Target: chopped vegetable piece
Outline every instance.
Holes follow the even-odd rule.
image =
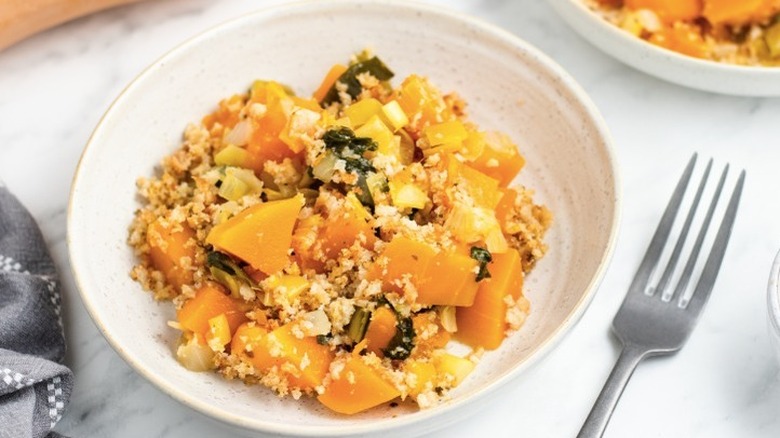
[[[402,360],[408,358],[414,347],[415,331],[411,318],[397,315],[396,332],[389,342],[387,346],[383,351],[384,355],[392,359]]]
[[[522,296],[523,274],[522,263],[519,253],[515,250],[511,250],[504,254],[495,254],[490,265],[492,276],[481,283],[474,302],[472,306],[458,308],[456,312],[458,331],[456,335],[459,340],[473,347],[482,347],[489,350],[497,349],[503,340],[507,329],[507,305],[505,298],[510,295],[513,300],[518,300]]]
[[[367,348],[369,352],[375,353],[377,356],[384,357],[383,350],[387,348],[390,342],[396,334],[397,330],[397,318],[394,310],[387,306],[379,306],[372,314],[365,336],[368,342]]]
[[[225,315],[232,332],[247,319],[245,315],[245,308],[242,302],[232,298],[224,292],[221,286],[214,283],[206,283],[197,290],[194,297],[188,301],[184,305],[177,313],[178,320],[182,329],[191,331],[202,336],[206,334],[209,329],[209,320],[221,314]]]
[[[333,86],[340,76],[346,72],[347,67],[341,64],[334,64],[328,72],[320,85],[317,90],[313,93],[313,97],[319,102],[323,100],[328,92]]]
[[[471,247],[470,254],[471,252],[471,257],[479,262],[479,270],[476,276],[476,281],[478,282],[484,279],[492,277],[487,267],[488,263],[492,262],[492,257],[489,251],[486,249],[478,247]]]
[[[407,379],[407,383],[409,387],[409,395],[416,396],[427,390],[433,389],[433,383],[437,372],[433,363],[416,360],[410,360],[405,363],[403,370],[409,375],[414,376],[412,379]]]
[[[687,20],[691,20],[700,16],[702,11],[702,0],[625,0],[625,5],[633,10],[648,9],[653,11],[666,21]]]
[[[281,269],[289,263],[288,251],[292,240],[292,231],[299,212],[304,202],[304,196],[300,194],[290,199],[259,204],[249,208],[225,222],[214,227],[208,235],[206,242],[245,261],[255,268],[268,274],[272,274]]]
[[[466,129],[460,121],[454,120],[426,127],[423,131],[423,134],[428,141],[430,146],[434,146],[446,144],[459,144],[465,140],[468,136]]]
[[[467,255],[456,252],[436,252],[430,245],[404,237],[396,237],[386,246],[369,278],[382,278],[387,289],[399,291],[403,291],[402,285],[406,275],[415,286],[417,293],[416,301],[423,305],[444,305],[467,306],[473,302],[478,286],[474,279],[474,272],[478,263]]]
[[[171,224],[158,220],[149,225],[146,235],[146,240],[149,246],[149,253],[151,264],[164,275],[167,280],[175,287],[179,288],[183,285],[193,283],[193,271],[189,268],[195,259],[195,233],[187,224]]]
[[[347,334],[354,343],[362,341],[365,335],[371,316],[371,312],[363,308],[356,308],[353,314],[347,329]]]
[[[394,100],[382,105],[381,112],[381,116],[386,125],[391,128],[393,132],[395,132],[406,126],[409,122],[409,120],[398,102]]]
[[[215,164],[223,166],[233,166],[242,167],[246,165],[250,159],[249,154],[245,149],[232,144],[229,144],[214,156]]]
[[[382,103],[373,98],[366,98],[354,103],[346,108],[345,108],[344,113],[349,120],[352,126],[359,127],[364,124],[374,116],[380,114],[382,110]],[[360,136],[364,136],[359,134],[358,134]]]
[[[357,76],[363,73],[369,73],[377,79],[381,81],[385,81],[389,80],[394,76],[393,72],[388,69],[380,59],[375,56],[367,60],[353,64],[341,75],[327,93],[322,101],[325,106],[329,105],[340,100],[339,95],[338,84],[343,84],[346,88],[346,93],[354,99],[357,97],[362,90],[362,86],[357,78]]]
[[[469,360],[447,353],[442,353],[434,356],[433,362],[438,374],[449,376],[453,379],[452,384],[453,387],[457,386],[475,369],[475,364]]]
[[[317,398],[320,402],[333,411],[343,414],[353,414],[358,413],[392,400],[401,395],[399,391],[383,377],[380,371],[365,363],[361,356],[350,356],[344,361],[340,371],[333,378],[323,393]]]
[[[520,154],[516,146],[507,136],[494,133],[489,133],[485,138],[485,143],[481,154],[469,166],[500,182],[501,187],[506,187],[517,175],[523,167],[525,163],[524,159]]]
[[[203,342],[203,338],[196,334],[187,341],[182,343],[177,347],[176,354],[178,361],[186,368],[191,371],[199,372],[208,371],[216,368],[216,364],[214,360],[215,353],[210,347]]]
[[[276,329],[269,333],[265,329],[255,326],[244,325],[239,328],[233,338],[231,349],[250,362],[259,370],[266,372],[275,367],[280,370],[292,386],[306,390],[314,388],[322,384],[330,366],[333,356],[328,347],[317,343],[315,337],[308,337],[298,338],[295,334],[297,323],[290,323]]]
[[[222,313],[208,320],[209,328],[208,332],[206,334],[206,339],[210,348],[216,352],[224,351],[224,346],[231,342],[231,332],[229,323],[226,314]]]

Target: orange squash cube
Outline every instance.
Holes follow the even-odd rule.
[[[314,100],[315,98],[317,102],[321,102],[323,100],[330,89],[335,83],[338,78],[347,70],[347,67],[341,64],[334,64],[323,79],[320,85],[317,89],[313,94]]]
[[[333,379],[318,399],[323,405],[336,412],[348,415],[358,413],[392,400],[401,395],[400,391],[382,377],[380,372],[364,362],[361,356],[350,356],[345,362],[342,370]]]
[[[410,75],[402,83],[398,95],[397,100],[410,122],[409,131],[415,134],[416,138],[423,129],[427,126],[451,120],[454,118],[452,114],[448,109],[439,91],[428,82],[427,79],[416,75]]]
[[[683,23],[676,23],[672,26],[663,28],[661,31],[656,32],[650,37],[649,41],[654,44],[685,55],[693,57],[707,59],[709,50],[706,43],[697,29]]]
[[[474,303],[469,307],[459,307],[456,311],[457,325],[458,329],[456,335],[457,339],[473,347],[482,347],[488,350],[496,349],[504,339],[507,326],[506,320],[507,306],[503,298],[510,296],[518,300],[522,295],[522,289],[524,277],[520,255],[516,250],[512,249],[505,253],[493,255],[493,261],[487,266],[492,276],[481,281]]]
[[[327,258],[334,259],[338,257],[342,249],[351,247],[356,241],[360,241],[362,246],[366,248],[372,248],[376,240],[373,229],[367,219],[371,217],[355,198],[350,203],[350,197],[348,197],[343,210],[332,212],[324,222],[321,231],[322,247]]]
[[[367,342],[367,350],[375,354],[380,357],[384,357],[383,351],[388,345],[391,339],[395,336],[397,329],[397,319],[394,311],[386,306],[380,306],[373,312],[364,338]]]
[[[177,313],[177,318],[182,329],[191,331],[204,337],[210,329],[209,320],[222,314],[226,317],[231,333],[235,331],[246,320],[244,303],[229,296],[222,286],[211,282],[205,284],[196,291],[194,298],[188,301],[184,305]]]
[[[193,271],[187,268],[195,261],[195,233],[188,225],[172,226],[164,225],[159,220],[150,224],[147,230],[146,239],[149,246],[149,253],[150,261],[154,268],[162,272],[168,282],[177,289],[186,284],[191,284],[193,280]]]
[[[256,326],[243,325],[235,333],[231,347],[232,352],[249,361],[254,367],[263,372],[267,372],[274,367],[280,370],[287,378],[291,386],[307,390],[321,385],[333,359],[333,355],[328,346],[317,344],[315,337],[308,337],[298,338],[294,333],[293,327],[294,323],[290,323],[276,329],[269,333],[263,328]]]
[[[516,145],[505,135],[501,134],[490,133],[485,136],[485,144],[481,154],[475,160],[469,164],[470,166],[486,175],[499,181],[501,187],[506,187],[517,175],[525,164],[525,160],[518,150]]]
[[[370,279],[382,278],[386,288],[401,292],[400,282],[404,276],[408,276],[417,290],[416,302],[425,305],[443,305],[468,306],[473,302],[478,286],[475,280],[475,269],[479,264],[468,256],[455,251],[443,251],[438,253],[428,244],[400,236],[388,243],[374,268],[369,274]]]
[[[432,385],[436,376],[436,368],[431,362],[424,362],[417,360],[410,360],[405,363],[403,368],[406,373],[414,376],[411,382],[407,380],[409,395],[416,396],[422,392],[429,389],[433,389]]]
[[[412,316],[413,327],[416,334],[415,343],[415,354],[437,349],[444,348],[450,340],[451,336],[436,320],[436,316],[435,312],[425,312]],[[437,326],[435,333],[431,334],[432,332],[430,325],[433,324]]]
[[[699,17],[702,11],[702,0],[625,0],[625,6],[633,10],[642,9],[648,9],[653,11],[663,20],[669,22],[680,20],[692,20]]]
[[[426,281],[418,286],[418,295],[417,302],[424,305],[470,306],[474,301],[479,285],[476,281],[475,269],[478,265],[477,261],[466,255],[454,251],[438,253],[427,267],[424,278]]]
[[[764,21],[777,13],[780,6],[776,0],[704,0],[703,15],[713,24],[740,24]]]
[[[502,230],[506,230],[506,223],[512,216],[515,208],[514,205],[518,195],[517,191],[510,188],[500,189],[502,196],[495,209],[495,216],[502,228]]]
[[[289,262],[288,252],[291,246],[292,238],[292,232],[300,210],[304,204],[304,198],[301,193],[294,197],[279,201],[267,202],[250,207],[227,221],[214,227],[207,236],[206,242],[247,262],[254,268],[270,275],[284,268]]]

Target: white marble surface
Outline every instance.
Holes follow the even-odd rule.
[[[675,357],[648,361],[637,370],[614,416],[606,437],[780,437],[780,388],[778,370],[766,331],[765,288],[771,261],[780,244],[780,205],[776,198],[779,186],[780,99],[746,99],[705,94],[665,83],[613,61],[572,33],[542,0],[438,0],[498,24],[544,50],[574,75],[598,104],[613,132],[623,178],[624,220],[614,259],[600,290],[583,319],[555,351],[522,378],[511,391],[485,404],[478,414],[434,436],[567,437],[575,435],[618,354],[618,344],[609,334],[609,326],[680,170],[693,150],[748,170],[748,179],[740,216],[713,297],[687,347]],[[56,430],[74,437],[222,437],[223,428],[165,396],[128,367],[103,340],[85,311],[71,278],[65,241],[65,211],[70,183],[80,152],[101,115],[121,89],[145,67],[175,45],[206,28],[259,7],[261,1],[166,0],[133,5],[72,22],[24,42],[0,54],[0,177],[37,218],[63,277],[65,318],[69,347],[67,363],[76,372],[76,386],[68,410]]]

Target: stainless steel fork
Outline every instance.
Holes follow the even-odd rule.
[[[672,228],[694,169],[697,155],[693,154],[670,200],[619,311],[613,321],[613,331],[624,347],[607,381],[579,433],[577,438],[590,438],[601,437],[616,405],[637,364],[648,356],[671,354],[681,349],[691,333],[712,290],[725,253],[735,219],[745,179],[745,170],[741,172],[730,199],[710,252],[692,295],[686,292],[704,240],[726,180],[729,166],[725,166],[688,259],[674,289],[669,287],[712,168],[712,159],[708,163],[667,264],[658,282],[654,286],[651,281],[654,272],[660,261],[664,247],[670,240]]]

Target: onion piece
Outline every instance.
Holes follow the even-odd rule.
[[[252,133],[252,127],[251,123],[247,120],[242,120],[233,127],[233,129],[228,132],[224,139],[225,142],[239,147],[244,146],[248,143]]]

